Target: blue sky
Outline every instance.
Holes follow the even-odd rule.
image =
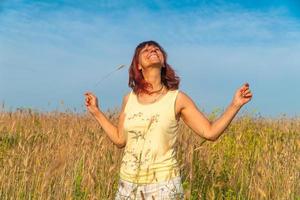
[[[169,62],[181,78],[180,89],[192,97],[202,111],[208,113],[217,108],[225,108],[230,102],[236,89],[248,81],[254,95],[252,101],[243,108],[243,112],[251,112],[266,116],[280,116],[284,114],[291,116],[299,115],[300,107],[299,99],[300,73],[300,3],[296,0],[227,1],[223,0],[213,1],[204,0],[200,1],[139,1],[135,0],[119,1],[110,0],[100,1],[28,1],[0,0],[0,102],[5,104],[6,109],[25,108],[33,108],[44,111],[59,109],[84,110],[84,100],[83,93],[89,89],[98,96],[102,110],[120,106],[123,95],[130,91],[127,85],[128,79],[128,72],[126,68],[114,73],[95,87],[96,82],[122,64],[129,65],[136,45],[145,40],[156,40],[167,50]]]

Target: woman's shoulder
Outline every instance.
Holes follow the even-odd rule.
[[[128,91],[130,92],[125,93],[123,97],[123,102],[126,104],[130,96],[132,95],[133,91]]]
[[[176,103],[181,107],[185,107],[185,105],[189,104],[193,103],[192,104],[194,103],[191,97],[183,91],[181,90],[179,90],[178,93]]]
[[[123,95],[122,107],[122,110],[125,110],[127,104],[130,97],[132,93],[132,91],[128,92]]]
[[[179,95],[182,96],[187,96],[187,94],[183,91],[178,89],[178,97]]]

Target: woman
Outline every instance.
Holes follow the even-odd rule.
[[[178,126],[178,122],[180,118],[198,135],[208,140],[214,141],[218,139],[232,120],[242,106],[251,100],[252,94],[247,83],[237,90],[231,103],[222,115],[215,122],[210,122],[203,113],[198,110],[195,104],[190,97],[183,92],[178,90],[179,84],[179,79],[172,68],[167,62],[167,55],[163,48],[155,41],[147,41],[139,44],[136,48],[129,71],[129,86],[133,89],[130,93],[124,96],[118,124],[117,128],[108,120],[98,106],[97,97],[90,92],[85,93],[85,102],[88,110],[96,119],[102,127],[112,142],[120,148],[125,147],[124,154],[120,170],[120,176],[119,187],[116,195],[116,199],[183,199],[184,197],[178,165],[176,159],[176,143]]]

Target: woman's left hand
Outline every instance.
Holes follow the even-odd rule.
[[[247,83],[245,83],[242,87],[237,90],[234,96],[232,103],[234,106],[241,107],[247,103],[251,100],[253,95],[252,94],[250,89],[249,88],[249,84]]]

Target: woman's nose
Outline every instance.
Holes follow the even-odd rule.
[[[156,52],[156,49],[155,48],[151,48],[150,51],[150,53],[155,52]]]

